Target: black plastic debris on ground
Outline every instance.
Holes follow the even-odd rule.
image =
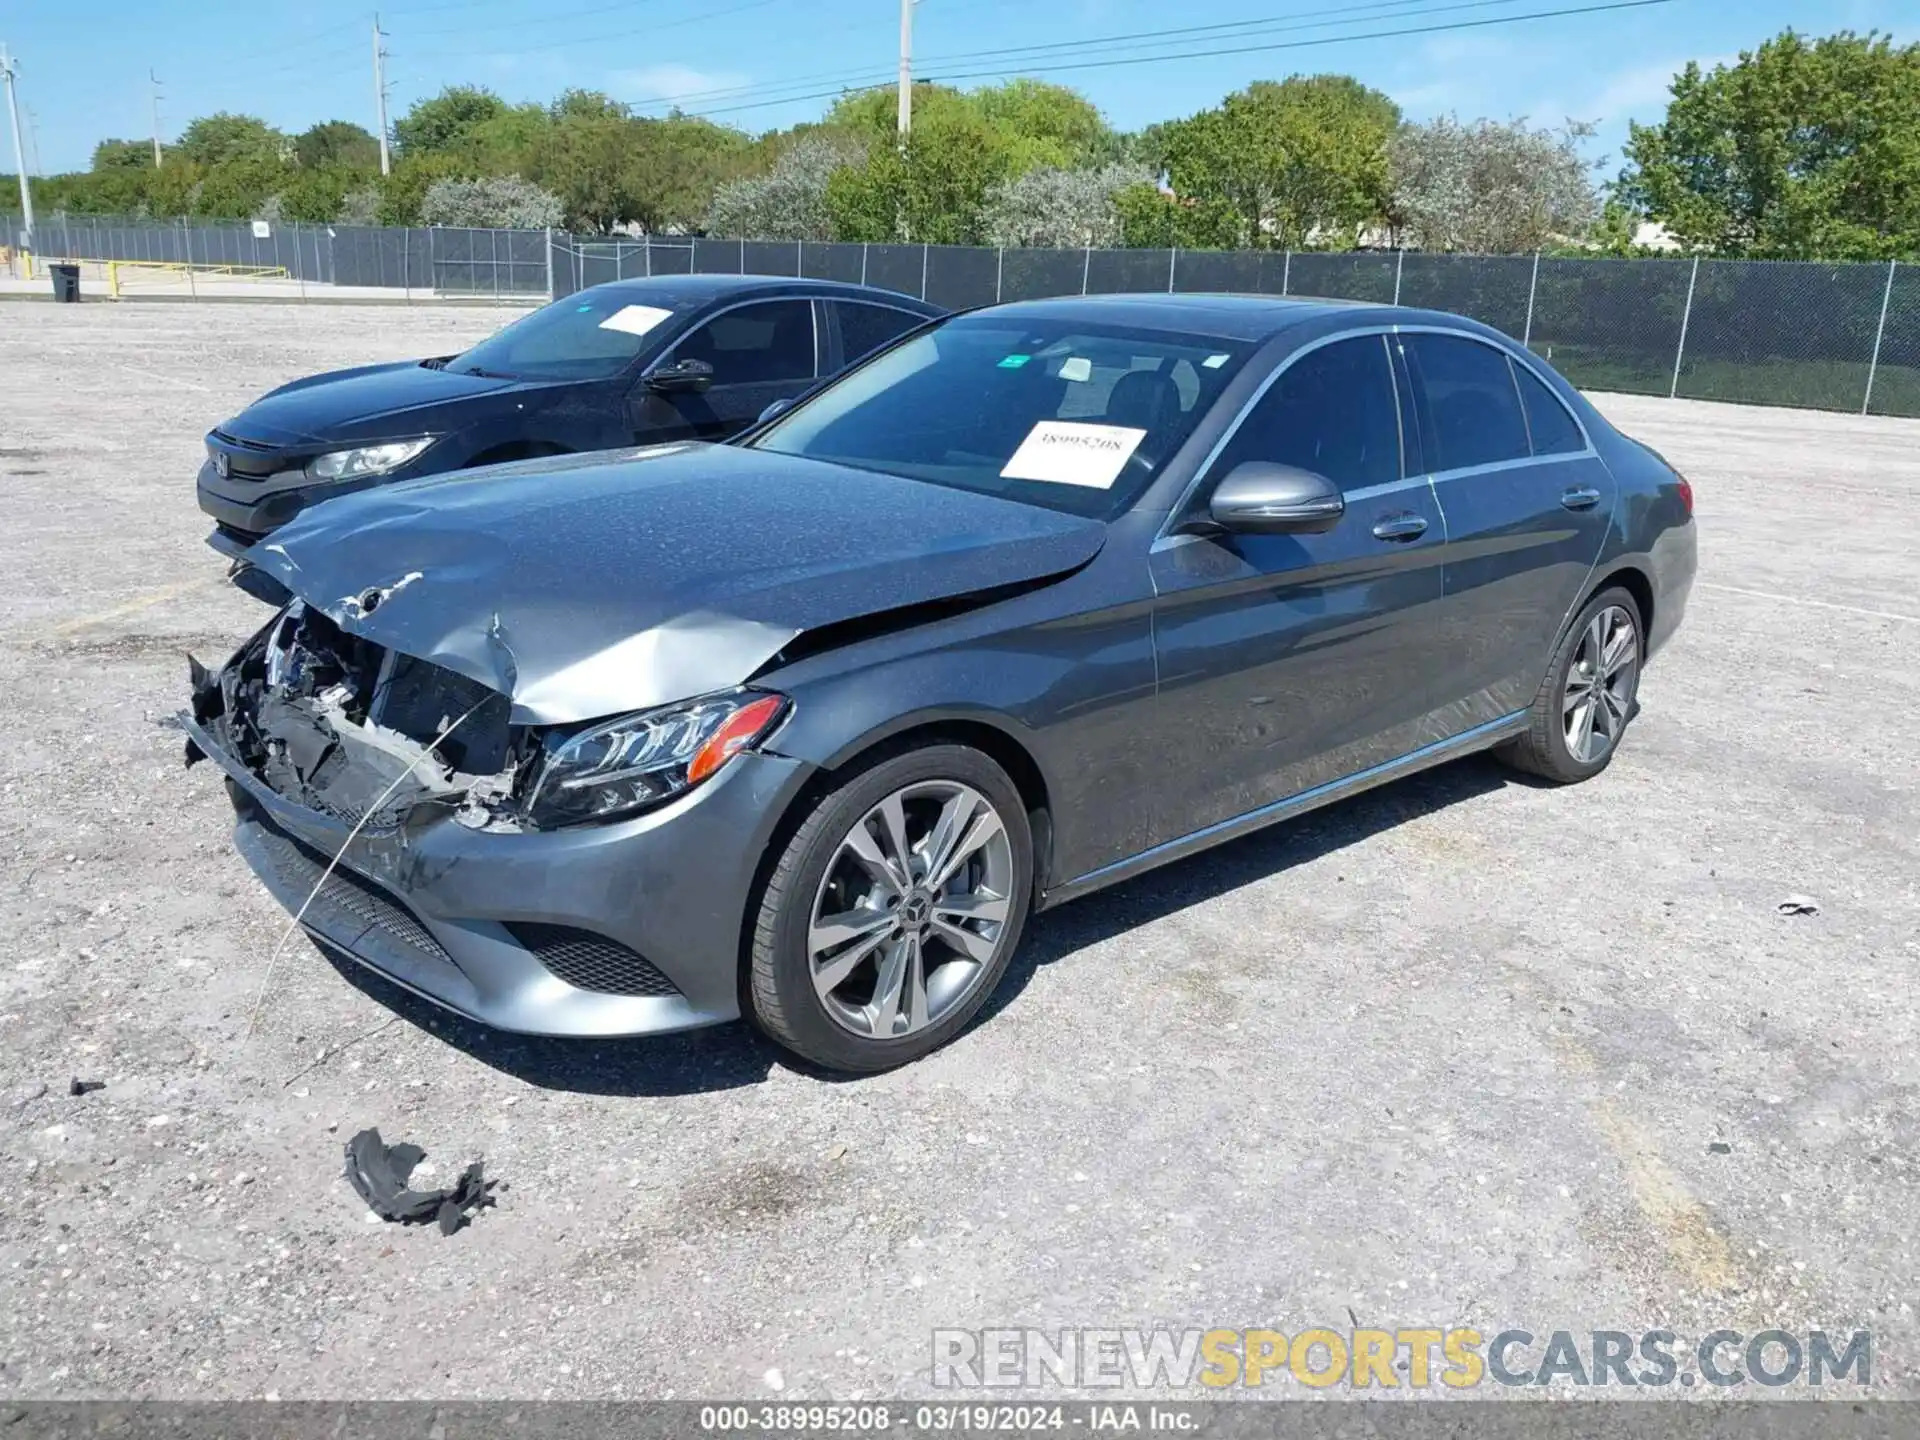
[[[452,1188],[427,1190],[409,1189],[407,1180],[426,1152],[414,1144],[386,1146],[377,1129],[366,1129],[353,1136],[345,1147],[346,1179],[374,1213],[391,1222],[421,1224],[436,1220],[442,1233],[449,1236],[464,1226],[474,1211],[494,1205],[491,1194],[496,1182],[483,1180],[480,1160],[468,1165]]]
[[[105,1088],[106,1082],[98,1080],[90,1080],[73,1077],[70,1081],[68,1094],[73,1097],[79,1097]]]

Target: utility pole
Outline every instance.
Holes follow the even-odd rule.
[[[7,95],[16,159],[16,168],[22,207],[25,247],[31,250],[34,222],[31,191],[25,162],[16,89],[17,64],[11,58],[4,48],[0,48],[0,78],[4,79]]]
[[[161,83],[150,67],[152,149],[154,168],[158,171],[162,166],[162,148],[160,136],[160,126],[159,109],[161,97]]]
[[[387,89],[384,77],[384,62],[386,55],[383,44],[383,36],[376,11],[373,18],[373,60],[381,171],[383,177],[390,174],[387,104]]]
[[[911,57],[912,39],[912,9],[917,0],[900,0],[900,21],[897,125],[899,143],[904,146],[910,130],[912,101]]]

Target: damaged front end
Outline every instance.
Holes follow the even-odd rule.
[[[510,697],[462,674],[350,633],[321,611],[296,600],[216,674],[192,661],[194,735],[203,735],[276,796],[360,831],[376,834],[440,813],[473,830],[552,830],[617,820],[663,804],[706,780],[772,732],[788,712],[786,697],[745,687],[583,725],[515,724]],[[200,739],[188,738],[188,765],[203,757]]]
[[[459,674],[350,634],[319,612],[296,599],[216,673],[191,662],[193,717],[201,731],[277,796],[338,821],[375,833],[401,826],[423,806],[448,814],[472,828],[517,827],[516,792],[542,742],[533,729],[512,724],[510,698]],[[187,763],[204,758],[199,742],[188,739]]]

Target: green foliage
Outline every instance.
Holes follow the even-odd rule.
[[[421,204],[421,218],[427,225],[519,229],[543,229],[559,225],[563,211],[557,197],[517,175],[470,180],[441,179],[429,188]]]
[[[841,240],[911,242],[957,245],[980,243],[983,233],[981,210],[990,188],[1014,174],[1014,154],[1005,137],[970,106],[942,104],[923,117],[917,113],[905,147],[879,142],[871,147],[865,166],[844,168],[833,174],[827,186],[826,206]]]
[[[1345,76],[1295,77],[1282,82],[1259,82],[1228,97],[1222,106],[1155,128],[1148,158],[1166,170],[1177,195],[1199,202],[1212,216],[1228,210],[1237,218],[1236,243],[1264,247],[1352,249],[1364,229],[1385,214],[1390,190],[1386,145],[1398,122],[1398,108],[1385,96]]]
[[[1895,46],[1888,37],[1843,32],[1813,42],[1789,30],[1707,74],[1692,62],[1673,80],[1668,113],[1658,125],[1632,125],[1620,195],[1690,248],[1728,255],[1767,258],[1906,258],[1920,253],[1920,45]]]
[[[1136,184],[1118,192],[1113,199],[1119,219],[1122,246],[1140,248],[1232,248],[1241,229],[1239,215],[1225,201],[1184,199],[1168,194],[1152,184]]]
[[[1388,145],[1393,181],[1392,218],[1401,243],[1425,251],[1451,251],[1493,255],[1529,253],[1586,236],[1601,213],[1589,166],[1578,147],[1594,133],[1590,125],[1571,123],[1558,130],[1533,128],[1524,120],[1462,122],[1449,114],[1425,123],[1403,125]]]
[[[445,87],[438,95],[417,102],[394,125],[395,147],[400,154],[417,156],[451,149],[478,125],[499,115],[509,107],[491,90],[480,87],[459,85]]]
[[[91,168],[95,173],[119,170],[136,170],[153,168],[152,142],[144,140],[107,139],[97,143],[92,155]]]
[[[278,164],[288,157],[289,142],[282,133],[257,117],[222,112],[192,120],[172,147],[173,154],[188,163],[207,168],[229,165],[256,165],[267,162]]]
[[[294,162],[304,170],[319,170],[335,167],[368,171],[378,168],[379,142],[373,134],[357,124],[335,120],[316,124],[295,138],[293,144]]]

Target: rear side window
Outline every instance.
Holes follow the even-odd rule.
[[[1528,458],[1533,453],[1512,370],[1505,352],[1478,341],[1458,336],[1418,333],[1403,337],[1423,415],[1428,467],[1436,472]]]
[[[1275,382],[1233,436],[1214,471],[1218,478],[1242,462],[1261,461],[1290,465],[1323,475],[1346,492],[1401,479],[1400,429],[1394,383],[1384,339],[1375,335],[1337,341],[1301,356]]]
[[[779,383],[809,380],[815,375],[813,318],[810,300],[785,300],[746,305],[719,315],[685,336],[673,350],[674,360],[699,359],[713,366],[715,386]]]
[[[839,325],[842,348],[842,363],[850,365],[923,322],[922,317],[887,307],[849,302],[833,302]]]
[[[1515,364],[1513,368],[1519,384],[1531,436],[1533,453],[1540,456],[1582,452],[1587,448],[1587,443],[1578,425],[1564,404],[1536,375],[1523,365]]]

